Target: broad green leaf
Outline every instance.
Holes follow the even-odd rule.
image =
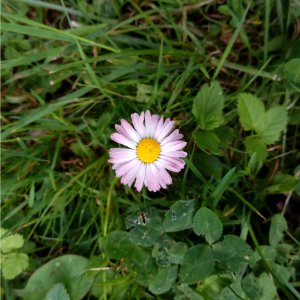
[[[197,131],[193,133],[193,139],[194,139],[196,143],[202,151],[217,155],[221,155],[222,153],[220,147],[220,140],[218,136],[213,132],[207,131]]]
[[[197,155],[193,157],[193,161],[194,163],[201,172],[207,176],[211,177],[212,176],[217,180],[221,179],[222,174],[223,166],[222,162],[220,161],[218,157],[203,152],[201,153],[197,153]]]
[[[287,125],[287,111],[285,107],[281,106],[276,106],[271,108],[264,114],[263,119],[262,127],[256,128],[256,131],[259,135],[262,140],[267,144],[271,144],[275,142],[279,139],[280,135]]]
[[[151,207],[152,208],[144,209],[143,211],[139,210],[127,216],[125,223],[126,223],[127,228],[134,227],[130,231],[128,235],[129,239],[134,243],[142,246],[147,247],[154,245],[154,244],[163,233],[162,223],[162,219],[159,213],[156,209]]]
[[[167,251],[167,249],[168,248],[164,247],[159,246],[161,245],[155,244],[152,251],[152,257],[155,258],[156,262],[159,267],[165,267],[170,266],[171,262],[170,261],[170,257]]]
[[[263,121],[264,117],[265,109],[263,104],[262,101],[255,96],[247,93],[241,93],[238,97],[238,106],[237,106],[239,118],[242,125],[245,130],[256,130],[256,131],[261,129],[263,125]]]
[[[205,207],[201,207],[196,213],[193,219],[193,226],[194,232],[198,235],[203,235],[208,243],[210,244],[216,241],[221,237],[223,230],[222,224],[220,220],[214,212],[209,209]]]
[[[299,87],[300,87],[300,58],[296,58],[289,60],[284,66],[284,72],[287,82],[290,83],[294,84]]]
[[[281,284],[285,285],[287,284],[289,280],[292,275],[292,272],[286,267],[282,265],[280,265],[274,262],[270,262],[272,263],[269,263],[269,266],[276,279],[280,282],[281,282]]]
[[[24,289],[16,291],[17,295],[22,298],[28,300],[37,300],[44,299],[51,288],[57,283],[62,283],[66,288],[71,300],[78,300],[84,297],[92,285],[93,279],[88,277],[86,273],[88,262],[89,262],[87,258],[77,255],[64,255],[51,260],[35,271],[33,275],[29,279]]]
[[[256,155],[256,160],[260,161],[264,161],[267,157],[268,153],[267,152],[267,148],[265,143],[260,139],[254,136],[247,136],[245,140],[246,151],[250,156],[255,153]]]
[[[0,247],[0,251],[3,253],[9,253],[23,246],[24,242],[23,236],[17,233],[15,234],[13,234],[7,230],[3,228],[1,228],[1,234]]]
[[[236,300],[245,299],[245,295],[242,289],[240,281],[237,281],[224,288],[218,298],[218,300]]]
[[[184,257],[180,273],[181,278],[184,283],[191,284],[196,283],[200,280],[204,279],[206,277],[213,271],[214,267],[214,261],[211,249],[205,245],[198,244],[198,245],[191,247],[186,253]]]
[[[236,168],[234,167],[226,173],[222,179],[219,182],[209,197],[212,202],[214,207],[217,206],[217,205],[221,198],[223,194],[231,183],[236,179]]]
[[[288,264],[290,259],[290,255],[292,255],[294,247],[294,245],[292,244],[282,243],[282,242],[276,246],[276,261],[281,265],[286,265]]]
[[[154,259],[151,254],[151,252],[149,249],[145,249],[140,247],[138,247],[133,250],[131,254],[128,258],[128,265],[130,270],[134,270],[136,274],[135,281],[140,284],[144,286],[146,286],[150,284],[154,277],[157,273],[157,265]]]
[[[253,275],[253,273],[249,273],[244,279],[243,277],[241,284],[244,292],[245,292],[249,299],[254,300],[260,300],[263,292],[263,290],[259,283],[258,278]]]
[[[253,252],[248,244],[243,240],[237,236],[231,235],[226,235],[222,241],[212,245],[214,255],[216,259],[220,264],[223,269],[234,272],[238,272],[244,269],[245,265],[248,263]]]
[[[107,256],[114,259],[120,259],[125,258],[130,256],[134,248],[136,247],[133,242],[129,239],[128,234],[127,232],[121,231],[113,231],[115,232],[110,232],[108,238],[105,251]]]
[[[274,247],[275,246],[283,239],[284,233],[288,228],[287,222],[282,214],[275,214],[271,219],[271,224],[269,234],[269,241],[270,245]]]
[[[9,235],[8,232],[10,231],[2,227],[0,227],[0,239],[2,239],[2,237],[6,236],[4,235]]]
[[[142,225],[137,225],[131,229],[128,235],[129,239],[135,244],[140,245],[144,247],[148,247],[153,246],[163,233],[164,232]]]
[[[105,249],[106,254],[109,258],[118,259],[125,259],[127,263],[130,270],[134,270],[137,274],[135,279],[140,285],[147,286],[153,276],[157,271],[157,266],[154,259],[151,254],[150,250],[143,248],[134,243],[129,239],[129,235],[127,232],[119,231],[115,231],[108,234],[109,235],[106,243],[106,247],[103,247],[103,251]]]
[[[173,204],[167,212],[164,219],[163,223],[163,227],[166,233],[167,232],[175,232],[180,231],[191,228],[192,226],[192,219],[194,211],[194,207],[195,203],[194,200],[180,200]]]
[[[155,245],[152,252],[152,256],[156,259],[157,264],[160,266],[167,266],[171,264],[181,264],[184,256],[188,248],[186,244],[182,242],[176,242],[170,238],[166,235],[163,235]]]
[[[182,284],[179,286],[177,286],[178,289],[183,292],[185,296],[186,296],[188,300],[204,300],[204,298],[199,294],[191,288],[186,284]]]
[[[224,120],[223,116],[224,100],[223,92],[221,87],[217,81],[213,81],[210,86],[208,84],[204,84],[194,99],[193,107],[192,112],[197,120],[199,125],[202,130],[211,130],[218,127],[222,124]]]
[[[56,283],[49,291],[44,299],[45,300],[70,300],[70,298],[63,284],[61,283]]]
[[[158,231],[162,231],[162,220],[161,216],[159,212],[156,208],[152,207],[148,208],[142,209],[137,209],[131,210],[128,214],[125,219],[125,225],[127,229],[140,225],[146,226],[150,228],[157,229]]]
[[[233,128],[226,126],[221,126],[223,127],[219,127],[213,130],[213,132],[217,135],[220,140],[220,145],[223,147],[227,147],[232,141],[234,137],[234,133]]]
[[[276,248],[268,245],[261,245],[260,248],[263,256],[267,263],[272,262],[274,262],[276,258],[277,252],[276,253]]]
[[[188,249],[187,245],[185,243],[181,242],[176,242],[172,241],[171,245],[167,249],[167,253],[169,254],[170,262],[174,264],[181,264],[183,260],[183,258]]]
[[[1,254],[1,258],[2,272],[4,278],[7,279],[12,279],[14,278],[24,271],[28,266],[28,258],[27,254],[21,253],[10,253],[8,254]]]
[[[262,286],[263,292],[262,290],[262,295],[260,299],[261,300],[270,300],[279,299],[275,296],[277,296],[277,289],[271,276],[271,275],[268,274],[264,272],[259,276],[258,281],[261,288]]]
[[[149,285],[149,290],[153,293],[157,295],[164,293],[171,289],[173,286],[177,277],[177,273],[178,267],[175,265],[171,265],[170,267],[164,268],[159,269],[156,276],[152,279]]]

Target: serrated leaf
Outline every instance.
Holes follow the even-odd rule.
[[[198,235],[203,235],[208,243],[210,244],[216,241],[221,237],[223,230],[222,224],[221,222],[215,213],[209,209],[205,207],[201,207],[196,213],[193,219],[193,226],[194,232]]]
[[[241,271],[249,261],[251,256],[253,252],[248,244],[243,240],[237,236],[231,235],[225,235],[223,241],[212,245],[213,251],[215,257],[222,267],[228,271],[237,272]]]
[[[2,253],[9,253],[23,246],[24,242],[23,236],[17,233],[18,234],[11,234],[8,230],[1,228],[1,234],[0,249]]]
[[[264,114],[262,127],[256,129],[257,132],[262,140],[267,144],[271,144],[275,142],[279,139],[280,135],[287,125],[287,111],[285,107],[281,106],[277,106],[271,108]]]
[[[193,138],[196,143],[202,151],[217,155],[221,155],[222,153],[220,147],[220,140],[218,136],[213,132],[207,131],[197,131],[193,133]]]
[[[256,160],[258,161],[262,161],[266,159],[268,154],[266,144],[260,139],[254,136],[247,136],[245,140],[246,152],[250,155],[256,154]]]
[[[198,244],[198,245],[191,247],[186,253],[184,257],[180,273],[181,278],[184,283],[191,284],[196,283],[201,280],[208,276],[214,269],[214,261],[213,256],[211,250],[208,246]]]
[[[170,267],[164,268],[159,269],[156,276],[152,279],[149,285],[149,290],[153,293],[157,295],[161,294],[166,292],[172,288],[177,277],[178,267],[175,265],[171,265]]]
[[[210,86],[208,84],[204,84],[194,99],[193,105],[192,112],[197,120],[200,128],[203,130],[211,130],[218,127],[222,124],[224,120],[223,116],[224,100],[223,92],[221,87],[217,81],[213,81]]]
[[[180,231],[191,228],[192,226],[192,217],[193,217],[195,201],[193,200],[180,200],[173,204],[167,212],[164,219],[163,223],[163,227],[166,233],[167,232],[175,232]]]
[[[245,130],[256,130],[256,131],[261,129],[265,111],[264,105],[263,105],[262,101],[255,96],[247,93],[241,93],[238,97],[238,106],[237,106],[239,118],[242,125]]]
[[[284,233],[288,228],[287,222],[282,214],[275,214],[271,219],[271,224],[269,234],[269,241],[270,245],[274,247],[275,246],[283,239]]]
[[[89,261],[87,258],[77,255],[64,255],[51,260],[39,268],[34,273],[29,279],[24,289],[16,291],[16,294],[20,297],[27,300],[39,300],[44,298],[49,290],[57,283],[63,283],[67,290],[72,300],[77,300],[82,299],[91,287],[93,280],[91,277],[87,277],[86,274],[87,266]]]
[[[24,271],[28,266],[28,258],[27,254],[21,253],[10,253],[8,254],[2,255],[1,261],[2,263],[2,273],[5,279],[12,279],[14,278]]]
[[[56,283],[47,294],[44,300],[70,300],[70,298],[63,284],[61,283]]]

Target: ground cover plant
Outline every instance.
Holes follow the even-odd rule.
[[[223,299],[299,299],[299,267],[300,125],[300,5],[298,0],[258,0],[248,1],[222,0],[190,1],[184,0],[132,1],[118,0],[64,0],[58,1],[22,0],[3,0],[1,4],[2,51],[1,148],[1,296],[6,299]],[[183,150],[188,154],[184,159],[185,168],[178,173],[171,172],[172,184],[153,193],[144,187],[139,191],[120,182],[109,162],[110,149],[119,147],[110,137],[122,119],[131,122],[131,114],[147,112],[172,119],[187,143]]]

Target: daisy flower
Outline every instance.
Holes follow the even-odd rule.
[[[163,188],[172,183],[172,179],[168,171],[177,172],[184,168],[185,162],[181,159],[188,154],[182,150],[187,145],[182,139],[183,135],[179,133],[179,130],[175,128],[174,122],[168,118],[166,119],[155,114],[151,114],[149,110],[140,114],[134,113],[131,115],[132,125],[123,118],[120,124],[115,125],[116,132],[111,135],[111,139],[128,148],[113,148],[109,150],[109,162],[112,163],[117,177],[121,177],[121,183],[130,187],[135,181],[134,186],[138,192],[142,190],[143,185],[147,187],[149,191],[155,192]]]

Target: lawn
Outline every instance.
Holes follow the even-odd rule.
[[[47,300],[111,299],[248,300],[300,299],[300,209],[300,0],[189,0],[162,0],[152,1],[130,0],[2,0],[1,5],[1,82],[2,86],[1,109],[1,295],[2,299]]]

